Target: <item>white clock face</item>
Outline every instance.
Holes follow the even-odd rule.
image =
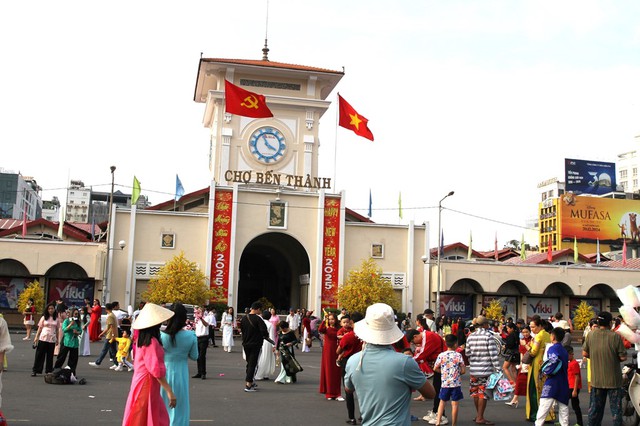
[[[284,136],[278,129],[271,127],[265,127],[255,130],[250,138],[249,145],[250,153],[260,162],[264,164],[274,164],[281,160],[284,156],[286,149],[286,145]]]

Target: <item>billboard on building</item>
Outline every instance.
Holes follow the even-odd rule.
[[[527,311],[526,313],[527,321],[529,321],[533,315],[539,315],[543,319],[548,320],[552,316],[559,311],[559,298],[548,298],[529,296],[527,302]]]
[[[614,191],[616,187],[615,163],[602,162],[598,161],[587,161],[567,158],[565,161],[565,184],[566,191],[576,194],[581,194],[602,195]]]
[[[451,318],[462,318],[466,320],[473,318],[473,295],[449,294],[441,294],[440,299],[440,315],[445,315]]]
[[[575,312],[579,304],[584,301],[593,308],[595,315],[602,311],[602,301],[599,299],[590,299],[584,298],[572,297],[569,299],[570,313],[570,318],[573,319],[575,315]]]
[[[52,302],[61,299],[69,307],[80,307],[84,306],[84,299],[87,298],[93,301],[95,282],[92,280],[75,280],[51,279],[49,282],[49,288],[47,301]]]
[[[485,307],[489,305],[493,300],[497,299],[503,307],[503,315],[507,317],[511,317],[515,321],[517,318],[517,297],[513,296],[486,295],[483,295],[482,300],[482,306]]]
[[[640,234],[637,221],[640,214],[640,200],[633,200],[576,196],[567,192],[560,199],[561,204],[560,215],[562,238],[576,238],[580,241],[593,243],[598,240],[602,243],[609,243],[622,244],[624,238],[628,242],[640,242]]]
[[[0,277],[0,308],[5,309],[17,309],[17,304],[20,294],[28,284],[34,280],[33,278]]]

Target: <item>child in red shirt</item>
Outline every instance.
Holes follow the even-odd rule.
[[[575,360],[573,348],[569,345],[564,346],[564,347],[568,354],[568,381],[571,400],[572,407],[577,417],[576,424],[580,426],[583,426],[582,415],[579,400],[579,391],[582,387],[580,364]]]

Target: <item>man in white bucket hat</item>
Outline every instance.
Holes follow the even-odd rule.
[[[345,387],[346,392],[357,392],[363,425],[388,424],[409,426],[411,422],[409,407],[411,399],[411,391],[418,390],[425,398],[432,399],[436,392],[412,357],[396,352],[391,345],[403,338],[403,332],[396,326],[393,310],[390,306],[382,303],[377,303],[368,307],[365,318],[354,325],[354,333],[366,343],[362,351],[351,356],[346,364]]]

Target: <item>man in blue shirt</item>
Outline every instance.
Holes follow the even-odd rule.
[[[368,307],[365,318],[354,325],[354,333],[366,343],[362,351],[351,356],[346,364],[345,383],[345,391],[357,393],[364,426],[381,424],[410,426],[411,422],[409,408],[412,391],[417,390],[426,398],[433,399],[436,392],[412,357],[396,352],[391,345],[404,337],[403,333],[396,325],[392,308],[381,302]]]

